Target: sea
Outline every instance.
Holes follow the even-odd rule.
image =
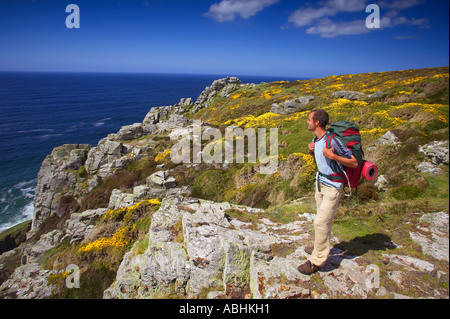
[[[0,72],[0,232],[24,221],[32,219],[34,210],[33,203],[36,188],[38,172],[43,160],[55,147],[65,144],[90,144],[95,147],[99,140],[111,133],[116,133],[122,126],[142,122],[146,114],[152,107],[171,105],[179,102],[181,98],[191,98],[195,101],[202,91],[215,80],[228,76],[236,76],[244,83],[257,83],[285,80],[291,81],[301,79],[295,78],[268,76],[175,74],[82,73],[9,72]]]

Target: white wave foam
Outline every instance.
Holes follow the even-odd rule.
[[[14,188],[19,190],[24,198],[31,199],[33,199],[35,194],[36,189],[36,185],[37,179],[33,179],[33,180],[23,182],[17,183],[19,184],[14,185]]]
[[[31,202],[22,209],[21,212],[22,217],[23,217],[27,218],[24,220],[28,220],[32,218],[34,213],[34,204],[35,203]]]
[[[102,122],[97,122],[93,124],[94,127],[98,127],[103,125],[106,123]]]
[[[30,130],[20,130],[15,132],[18,133],[27,133],[44,132],[52,132],[56,130],[52,129],[32,129]]]
[[[106,121],[111,120],[111,118],[104,118],[94,123],[93,124],[94,127],[98,127],[104,125]]]
[[[53,137],[61,136],[64,134],[47,134],[39,137],[38,138],[42,140],[46,140]]]
[[[34,206],[32,202],[28,204],[20,211],[20,215],[13,218],[10,221],[0,224],[0,233],[17,225],[28,220],[31,220],[33,216],[34,212]]]
[[[16,189],[20,189],[27,188],[31,186],[35,186],[37,181],[37,179],[33,179],[33,180],[26,181],[17,183],[14,187]]]

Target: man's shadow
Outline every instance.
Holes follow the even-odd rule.
[[[359,237],[356,237],[349,241],[340,242],[332,247],[326,264],[325,271],[329,271],[338,268],[343,259],[353,259],[366,253],[372,250],[389,250],[397,248],[397,245],[393,243],[390,237],[384,234],[380,233],[376,233],[374,234],[370,234]]]

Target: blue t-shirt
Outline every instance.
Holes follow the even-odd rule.
[[[332,169],[330,165],[331,165],[332,160],[328,158],[323,155],[323,149],[325,148],[327,136],[329,134],[328,132],[320,139],[314,136],[313,143],[315,143],[314,154],[318,171],[324,174],[329,175],[335,173]],[[351,159],[352,153],[338,138],[333,138],[331,142],[331,147],[334,153],[339,156],[349,159]],[[328,186],[339,188],[341,187],[342,183],[338,182],[334,182],[325,177],[321,176],[317,172],[316,178],[320,182]],[[341,170],[343,169],[342,165],[336,162]]]

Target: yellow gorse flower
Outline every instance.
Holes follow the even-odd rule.
[[[267,128],[273,127],[279,124],[278,118],[282,115],[270,112],[268,112],[261,115],[256,117],[257,116],[249,115],[238,119],[230,120],[226,121],[223,125],[228,125],[233,124],[237,126],[244,126],[245,128],[249,127],[260,128],[266,127]]]
[[[163,160],[166,156],[170,154],[171,150],[169,149],[165,150],[167,151],[158,154],[155,158],[155,162],[157,162]]]
[[[141,206],[147,204],[158,205],[162,204],[161,203],[159,199],[148,199],[150,200],[145,200],[128,207],[116,209],[111,209],[106,212],[102,217],[102,220],[104,220],[117,217],[123,215],[127,213],[135,210]]]
[[[316,170],[316,166],[314,158],[311,155],[303,153],[292,153],[292,155],[299,157],[300,157],[304,165],[302,171],[302,175],[305,176],[310,176],[315,174]]]
[[[92,242],[82,246],[78,250],[79,253],[84,252],[88,252],[94,250],[100,250],[109,247],[117,248],[126,246],[129,244],[129,240],[125,234],[128,228],[129,227],[125,226],[120,228],[114,233],[112,237],[108,238],[102,237]]]

